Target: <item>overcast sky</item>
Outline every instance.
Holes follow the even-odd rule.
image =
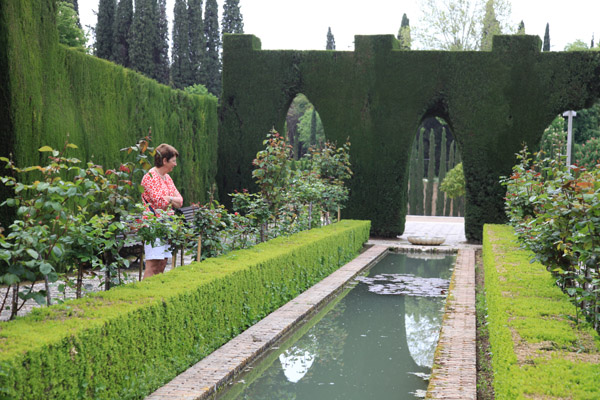
[[[407,14],[412,28],[418,26],[421,15],[419,8],[420,0],[372,0],[361,2],[345,0],[304,0],[300,1],[280,0],[239,0],[244,23],[244,32],[255,35],[261,39],[263,49],[294,49],[303,50],[314,49],[321,50],[325,48],[327,30],[330,26],[336,42],[336,50],[354,50],[353,40],[355,34],[397,34],[403,13]],[[525,24],[527,34],[539,35],[543,40],[546,23],[550,24],[551,51],[562,51],[567,44],[579,39],[589,45],[593,33],[600,39],[600,0],[512,0],[512,19],[516,27],[522,19]],[[83,26],[96,24],[96,17],[91,10],[97,11],[98,0],[79,0],[80,14]],[[168,12],[172,15],[174,0],[167,0]],[[222,6],[223,0],[218,0],[219,6]]]

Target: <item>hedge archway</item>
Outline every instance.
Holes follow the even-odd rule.
[[[600,94],[600,52],[541,52],[541,40],[536,35],[495,36],[492,52],[401,51],[393,35],[355,36],[355,51],[300,51],[290,50],[262,51],[259,39],[252,35],[226,35],[224,39],[223,64],[223,89],[220,114],[219,151],[217,179],[223,202],[234,189],[254,187],[251,178],[251,161],[262,145],[265,134],[273,127],[281,132],[289,104],[297,93],[304,93],[319,111],[329,139],[342,143],[349,137],[351,142],[351,160],[355,174],[350,183],[351,195],[343,217],[372,220],[372,234],[391,237],[404,233],[410,149],[420,122],[431,110],[443,115],[452,128],[462,155],[466,184],[465,234],[470,241],[481,241],[483,223],[501,223],[505,221],[503,206],[504,189],[498,182],[499,177],[509,173],[523,141],[535,148],[544,130],[557,114],[568,109],[579,109],[590,105]]]

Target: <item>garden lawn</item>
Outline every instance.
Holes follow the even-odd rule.
[[[573,399],[600,399],[600,337],[589,325],[581,321],[577,324],[576,310],[567,297],[556,284],[550,272],[540,263],[530,263],[533,255],[519,247],[513,228],[503,225],[485,225],[483,240],[483,256],[489,334],[496,399],[545,399],[550,398]]]

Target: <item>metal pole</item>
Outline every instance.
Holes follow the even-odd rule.
[[[563,112],[563,116],[568,117],[568,126],[567,147],[567,166],[571,166],[571,158],[572,138],[573,137],[572,130],[572,123],[573,117],[577,115],[576,111],[572,110],[571,110]]]

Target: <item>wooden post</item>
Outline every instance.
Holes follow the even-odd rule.
[[[139,271],[139,275],[138,280],[141,281],[142,279],[143,270],[144,264],[144,251],[142,250],[140,257]]]
[[[198,238],[197,256],[197,261],[201,261],[201,249],[202,237],[200,234]]]
[[[337,217],[337,221],[340,222],[341,218],[341,211],[340,206],[338,206],[337,211],[338,216]]]

